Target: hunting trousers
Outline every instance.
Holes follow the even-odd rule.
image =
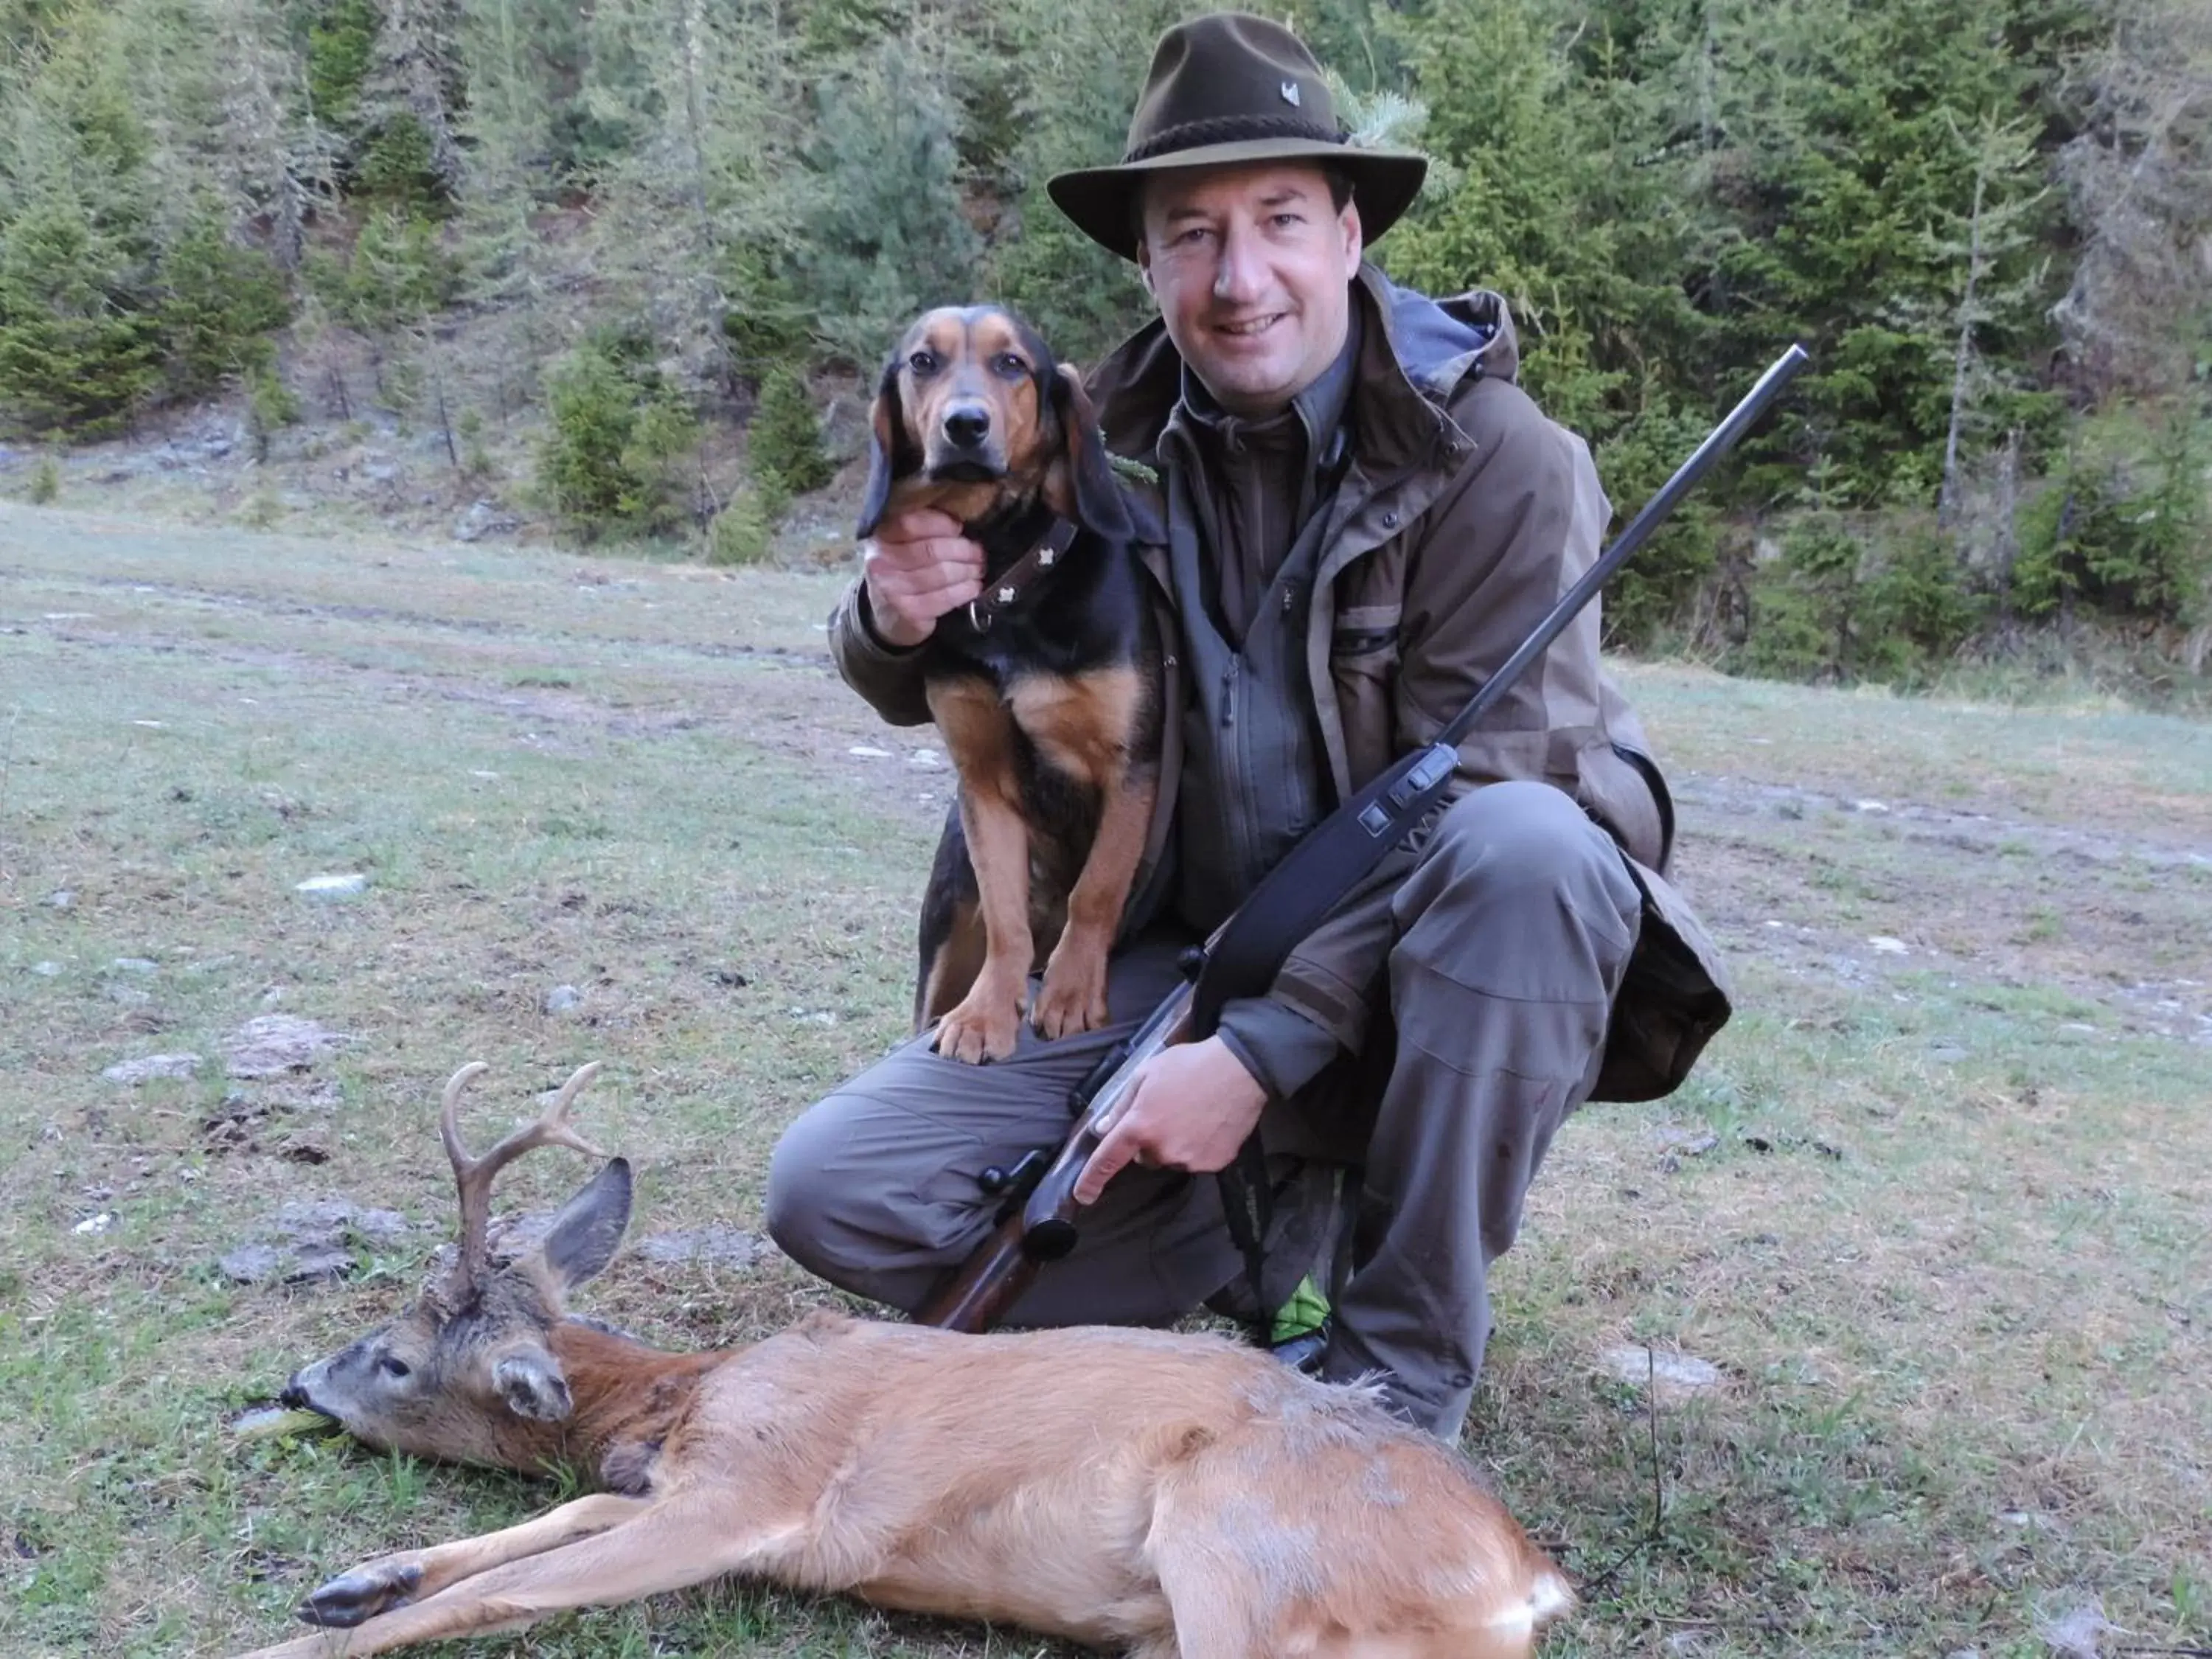
[[[1329,1285],[1336,1315],[1322,1373],[1334,1381],[1378,1376],[1395,1408],[1442,1437],[1455,1437],[1468,1412],[1491,1325],[1487,1271],[1516,1236],[1524,1196],[1560,1124],[1595,1086],[1615,992],[1638,938],[1643,897],[1614,842],[1562,792],[1539,782],[1502,782],[1474,790],[1447,809],[1395,900],[1386,992],[1362,1055],[1343,1057],[1296,1097],[1268,1106],[1260,1128],[1279,1201],[1267,1252],[1271,1303],[1310,1270]],[[1070,1090],[1174,988],[1184,939],[1153,933],[1117,956],[1109,978],[1110,1027],[1050,1043],[1027,1030],[1011,1060],[979,1068],[935,1055],[925,1036],[909,1041],[800,1115],[775,1148],[767,1188],[768,1229],[784,1250],[817,1275],[865,1297],[912,1312],[992,1230],[996,1203],[977,1184],[981,1170],[1065,1140]],[[1083,1218],[1077,1250],[1044,1270],[1006,1322],[1012,1326],[1170,1323],[1236,1285],[1244,1266],[1227,1232],[1215,1179],[1130,1168]]]

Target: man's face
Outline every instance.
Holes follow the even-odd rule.
[[[1170,337],[1186,363],[1226,410],[1250,418],[1279,412],[1324,372],[1340,351],[1347,331],[1348,284],[1359,265],[1363,240],[1355,203],[1335,210],[1325,174],[1314,165],[1261,163],[1164,172],[1145,183],[1139,270],[1160,307]]]

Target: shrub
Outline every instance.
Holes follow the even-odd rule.
[[[829,482],[836,469],[823,446],[820,424],[802,377],[794,368],[784,368],[769,372],[763,382],[759,402],[749,430],[749,466],[755,478],[764,484],[773,483],[785,497],[820,489]]]
[[[297,422],[301,411],[299,399],[272,365],[253,368],[248,378],[248,416],[255,460],[266,461],[270,439],[276,429]]]
[[[725,566],[757,563],[765,558],[769,550],[778,516],[765,495],[757,486],[742,487],[714,520],[708,535],[706,555],[708,563]]]
[[[690,408],[648,360],[642,337],[618,334],[597,337],[562,360],[545,378],[550,425],[538,443],[537,479],[547,501],[568,530],[588,541],[614,531],[653,535],[673,528],[684,517],[677,465],[696,446],[698,427]]]
[[[59,469],[52,456],[42,456],[33,471],[27,490],[27,499],[33,505],[52,504],[59,495],[61,481]]]
[[[215,388],[232,375],[259,374],[273,353],[270,335],[289,320],[289,303],[283,275],[266,254],[231,243],[211,218],[197,223],[169,249],[161,268],[167,295],[159,313],[172,390],[185,397]]]

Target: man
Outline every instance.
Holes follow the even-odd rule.
[[[1051,179],[1053,200],[1088,235],[1135,262],[1162,314],[1092,377],[1109,448],[1152,465],[1163,480],[1166,542],[1147,557],[1174,618],[1169,653],[1170,751],[1156,845],[1111,975],[1109,1029],[1048,1044],[1028,1030],[1011,1061],[975,1069],[910,1042],[799,1118],[775,1151],[769,1186],[769,1230],[803,1265],[863,1295],[913,1310],[991,1227],[977,1173],[1065,1139],[1066,1091],[1174,985],[1179,950],[1212,928],[1314,822],[1399,756],[1431,740],[1595,556],[1609,513],[1583,442],[1549,422],[1514,385],[1516,345],[1503,302],[1480,292],[1442,305],[1393,286],[1362,258],[1419,191],[1422,158],[1346,144],[1311,55],[1276,24],[1227,13],[1173,27],[1160,40],[1121,163]],[[1163,1322],[1239,1290],[1240,1269],[1215,1180],[1256,1126],[1280,1205],[1258,1297],[1272,1309],[1311,1270],[1329,1282],[1334,1311],[1317,1370],[1336,1380],[1376,1375],[1401,1413],[1449,1437],[1464,1420],[1489,1328],[1486,1269],[1514,1239],[1524,1193],[1562,1119],[1591,1093],[1639,1099],[1670,1091],[1728,1011],[1700,934],[1662,879],[1670,815],[1632,714],[1599,673],[1595,609],[1564,634],[1462,749],[1455,797],[1415,848],[1398,853],[1297,949],[1267,995],[1230,1004],[1217,1034],[1155,1057],[1085,1173],[1079,1196],[1095,1200],[1075,1255],[1044,1271],[1015,1322]],[[949,519],[921,513],[883,527],[831,624],[832,649],[847,679],[894,722],[925,721],[913,656],[942,616],[976,595],[982,556]]]

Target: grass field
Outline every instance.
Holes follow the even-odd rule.
[[[472,549],[253,536],[0,507],[0,1630],[5,1655],[220,1654],[277,1638],[300,1593],[366,1554],[507,1522],[548,1501],[544,1483],[380,1457],[336,1441],[238,1443],[229,1419],[410,1296],[452,1216],[433,1121],[438,1084],[464,1059],[489,1060],[476,1121],[489,1127],[584,1059],[606,1062],[582,1117],[641,1169],[633,1244],[584,1303],[671,1346],[742,1340],[827,1295],[772,1253],[656,1261],[635,1247],[650,1236],[756,1224],[767,1148],[795,1112],[902,1034],[909,985],[910,918],[950,781],[928,732],[884,730],[829,672],[819,630],[837,579]],[[1667,1103],[1591,1108],[1563,1134],[1498,1283],[1500,1329],[1467,1445],[1518,1514],[1585,1574],[1637,1542],[1663,1486],[1659,1534],[1547,1645],[1547,1653],[2046,1655],[2212,1644],[2212,730],[2105,706],[2011,709],[1779,687],[1662,665],[1624,668],[1682,798],[1681,876],[1733,958],[1741,1011],[1688,1087]],[[574,1617],[470,1654],[1041,1654],[1039,1641],[737,1587]],[[243,1282],[218,1265],[303,1199],[399,1212],[404,1230],[354,1229],[343,1280]],[[307,1018],[350,1037],[300,1073],[227,1077],[225,1037],[270,1013]],[[1605,1360],[1625,1343],[1710,1361],[1720,1386],[1648,1404]],[[578,1178],[577,1160],[549,1153],[515,1170],[509,1204],[550,1204]],[[180,1053],[202,1057],[189,1076],[123,1084],[107,1067]],[[357,896],[314,899],[297,884],[331,873],[367,878]]]

